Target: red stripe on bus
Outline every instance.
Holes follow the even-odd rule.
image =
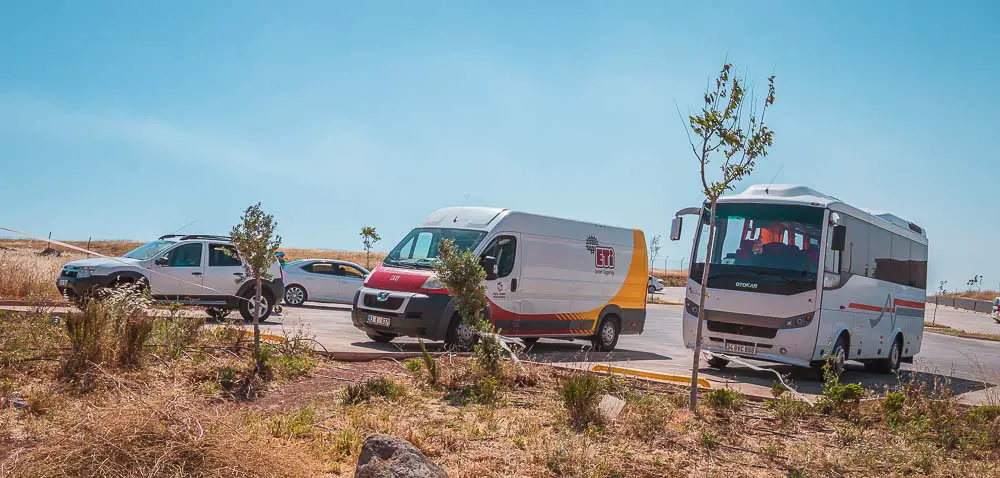
[[[907,307],[912,308],[925,309],[926,304],[922,302],[911,301],[900,299],[894,299],[894,305]]]
[[[883,312],[884,310],[882,307],[856,303],[850,303],[848,307],[856,309],[871,311],[876,312]]]

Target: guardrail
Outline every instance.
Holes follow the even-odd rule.
[[[972,299],[955,297],[948,297],[930,296],[926,299],[928,303],[935,303],[941,305],[988,314],[992,312],[993,302],[989,301]]]

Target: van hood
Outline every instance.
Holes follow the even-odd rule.
[[[125,257],[107,258],[98,257],[96,258],[92,258],[76,260],[68,262],[64,267],[116,267],[130,265],[134,265],[140,262],[139,260]]]
[[[370,273],[365,283],[366,287],[393,291],[408,292],[417,292],[427,294],[447,294],[447,289],[424,289],[423,286],[427,279],[435,275],[434,271],[429,269],[417,269],[385,266],[383,263]]]

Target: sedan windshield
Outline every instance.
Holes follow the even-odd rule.
[[[152,241],[137,248],[125,254],[123,257],[140,260],[146,260],[156,255],[175,243],[166,241]]]
[[[387,256],[384,262],[386,265],[407,267],[428,268],[432,267],[436,259],[440,242],[445,239],[451,239],[461,251],[473,250],[478,245],[485,235],[484,231],[457,229],[431,228],[416,228],[409,233]]]

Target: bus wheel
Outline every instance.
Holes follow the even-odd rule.
[[[838,338],[836,343],[827,359],[814,366],[820,381],[825,381],[826,377],[825,365],[829,364],[831,374],[839,378],[846,366],[847,354],[847,343],[843,335]]]
[[[592,338],[593,350],[600,352],[611,352],[615,347],[619,338],[620,328],[617,316],[612,315],[608,315],[601,324],[597,332]]]
[[[880,359],[870,362],[873,371],[880,373],[894,373],[898,371],[901,363],[901,339],[897,336],[894,340],[889,351],[888,357],[884,359]]]
[[[709,367],[716,369],[721,370],[727,367],[730,361],[716,356],[712,356],[707,360]]]

